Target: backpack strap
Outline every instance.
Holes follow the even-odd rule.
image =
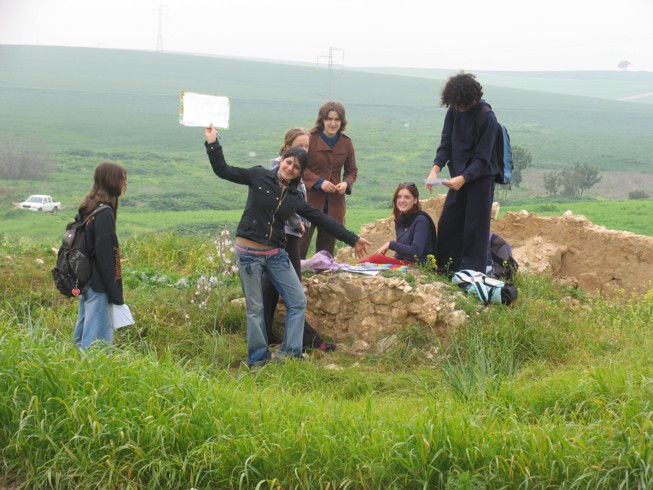
[[[98,213],[103,210],[109,207],[109,206],[103,203],[100,203],[96,208],[84,217],[82,221],[82,225],[86,225],[90,220],[93,217]]]
[[[478,136],[478,127],[480,123],[480,119],[486,114],[493,111],[492,107],[489,104],[485,103],[480,109],[479,113],[476,118],[475,121],[474,125],[475,131],[475,135]]]

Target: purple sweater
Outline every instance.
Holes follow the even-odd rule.
[[[417,262],[425,262],[428,255],[435,255],[437,247],[437,238],[434,224],[429,215],[422,211],[418,211],[416,216],[408,227],[403,227],[401,223],[395,222],[396,240],[390,242],[389,249],[395,251],[395,258],[408,261]]]

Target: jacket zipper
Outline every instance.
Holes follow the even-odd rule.
[[[272,241],[273,228],[276,216],[276,214],[280,207],[287,193],[287,188],[283,190],[282,189],[281,197],[277,206],[273,213],[273,214],[270,226],[270,230],[268,238],[268,240]]]

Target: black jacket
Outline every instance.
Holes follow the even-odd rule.
[[[213,171],[219,177],[232,182],[249,186],[248,199],[235,235],[272,247],[284,248],[286,243],[284,224],[294,212],[307,219],[314,225],[320,226],[340,240],[353,247],[360,238],[320,211],[312,207],[306,202],[297,188],[299,179],[295,179],[286,190],[282,190],[276,179],[277,170],[268,170],[261,166],[246,168],[233,167],[227,164],[220,144],[217,142],[205,145]]]
[[[86,243],[92,262],[92,276],[89,284],[95,292],[107,293],[109,302],[118,305],[124,304],[121,269],[120,252],[115,223],[113,208],[109,205],[105,209],[99,212],[86,224],[85,233]]]

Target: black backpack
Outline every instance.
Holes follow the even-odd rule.
[[[56,288],[66,297],[74,297],[84,292],[90,279],[92,271],[92,264],[87,250],[85,236],[85,226],[94,215],[109,206],[102,204],[82,219],[78,214],[74,221],[68,224],[59,250],[55,267],[51,270]]]
[[[509,281],[513,281],[513,275],[514,271],[518,270],[518,265],[512,255],[512,251],[510,245],[499,235],[492,233],[490,235],[487,272],[489,276],[499,279],[505,279]]]

